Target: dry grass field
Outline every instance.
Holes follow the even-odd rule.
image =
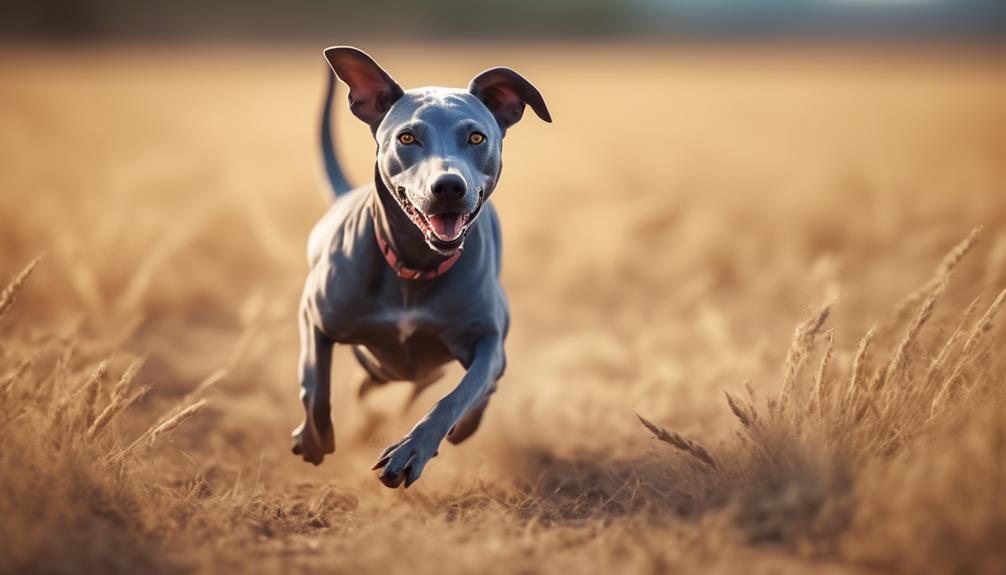
[[[386,490],[368,469],[384,445],[402,435],[457,378],[459,369],[406,409],[409,385],[396,385],[356,401],[361,371],[344,350],[335,356],[332,403],[339,451],[316,468],[289,452],[289,432],[301,419],[296,378],[296,303],[304,276],[306,235],[327,204],[316,143],[316,115],[323,84],[322,47],[16,49],[0,51],[0,287],[13,282],[0,298],[0,571],[12,573],[559,573],[1006,573],[1006,355],[1006,316],[1006,59],[994,53],[820,48],[713,48],[618,45],[382,45],[363,45],[404,85],[465,85],[475,72],[508,64],[538,84],[556,121],[548,126],[529,116],[507,136],[505,176],[494,197],[505,229],[504,281],[513,309],[508,371],[480,432],[460,447],[445,446],[410,490]],[[340,107],[336,130],[342,158],[358,183],[371,175],[373,145],[366,128]],[[41,253],[30,277],[15,279]]]

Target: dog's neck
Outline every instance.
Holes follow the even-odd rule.
[[[397,255],[407,267],[417,270],[434,270],[450,257],[435,251],[427,243],[422,233],[404,212],[391,192],[384,184],[377,167],[375,165],[375,191],[376,199],[373,203],[374,217],[374,225],[379,226],[383,236]]]

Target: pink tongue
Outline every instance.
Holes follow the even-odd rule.
[[[447,240],[451,240],[455,239],[460,235],[462,224],[462,218],[460,214],[447,213],[430,216],[430,222],[434,232],[440,239]]]

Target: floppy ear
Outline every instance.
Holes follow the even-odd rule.
[[[551,123],[551,117],[541,95],[533,85],[513,70],[501,67],[488,70],[475,77],[469,85],[469,91],[486,105],[504,131],[521,119],[526,104],[543,120]]]
[[[349,88],[349,105],[353,114],[366,123],[375,131],[389,109],[404,93],[401,87],[367,54],[353,47],[337,46],[325,49],[324,54],[333,71]]]

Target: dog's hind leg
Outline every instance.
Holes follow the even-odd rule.
[[[446,372],[443,368],[437,368],[427,374],[423,377],[413,380],[413,387],[409,397],[403,407],[403,413],[408,411],[423,392],[429,387],[435,384],[443,377]]]
[[[301,397],[305,410],[305,421],[293,431],[293,453],[302,456],[304,460],[317,465],[323,461],[324,455],[335,452],[335,441],[331,418],[330,391],[332,341],[313,324],[306,310],[302,310],[300,325],[301,345],[299,378],[301,387]]]
[[[360,346],[352,346],[351,350],[357,361],[367,374],[360,384],[358,390],[358,399],[362,400],[372,391],[388,382],[389,378],[383,373],[375,362],[368,354],[366,350]]]

